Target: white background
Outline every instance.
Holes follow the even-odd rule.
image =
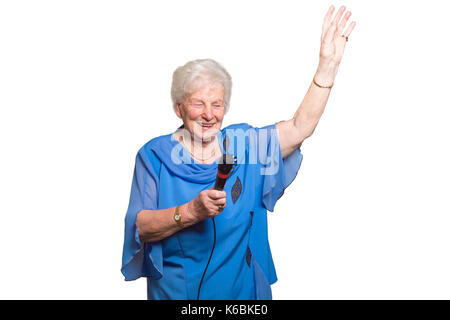
[[[148,139],[171,132],[181,123],[171,110],[170,87],[174,68],[196,58],[213,58],[225,65],[234,79],[231,107],[223,125],[241,122],[261,126],[290,118],[301,102],[317,67],[322,20],[330,4],[348,6],[357,24],[347,47],[327,108],[313,136],[303,143],[304,160],[298,176],[269,217],[271,246],[279,280],[273,287],[274,299],[450,299],[450,288],[449,119],[449,23],[446,1],[313,1],[0,1],[0,215],[0,299],[146,299],[146,281],[125,282],[120,272],[124,224],[136,152]]]

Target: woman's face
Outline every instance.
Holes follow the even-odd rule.
[[[214,86],[206,86],[193,93],[184,99],[183,103],[177,104],[176,111],[176,115],[183,120],[185,129],[189,131],[192,137],[199,141],[201,140],[205,142],[216,135],[219,130],[220,132],[225,111],[224,102],[224,88],[220,85]]]

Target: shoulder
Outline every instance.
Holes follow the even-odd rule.
[[[269,125],[262,127],[254,127],[246,123],[240,123],[238,124],[234,124],[227,127],[222,130],[222,133],[226,135],[230,138],[235,137],[249,139],[249,141],[255,142],[259,139],[265,139],[269,137],[274,135],[276,131],[276,125],[274,124]]]
[[[247,130],[253,128],[252,126],[246,123],[240,123],[236,124],[233,124],[228,126],[223,129],[223,131],[234,130],[240,129],[243,130]]]
[[[245,131],[249,130],[253,130],[257,131],[262,130],[269,130],[274,129],[276,128],[276,124],[272,124],[261,127],[255,127],[247,123],[240,123],[238,124],[234,124],[230,125],[223,129],[223,131],[241,130]]]
[[[160,167],[161,161],[161,157],[164,151],[169,150],[170,146],[173,142],[171,138],[172,134],[164,135],[152,139],[147,142],[139,149],[136,157],[141,161],[148,167],[152,167],[156,170]]]
[[[159,149],[164,148],[167,144],[171,142],[171,134],[167,134],[169,135],[163,135],[152,139],[147,142],[139,149],[138,153],[143,154],[150,154],[155,151]]]

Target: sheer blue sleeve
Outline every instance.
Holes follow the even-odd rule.
[[[148,210],[157,209],[157,203],[158,177],[155,173],[152,165],[142,150],[137,154],[128,209],[125,218],[125,236],[123,249],[122,266],[121,270],[126,280],[135,280],[141,277],[149,277],[157,279],[162,278],[162,251],[160,242],[148,243],[141,243],[136,225],[137,213],[144,209]]]
[[[295,178],[302,162],[303,156],[299,148],[287,157],[283,159],[282,156],[277,132],[275,124],[259,129],[259,148],[261,163],[261,174],[264,175],[263,185],[262,200],[264,207],[268,210],[272,212],[277,201],[283,195],[284,191],[292,182]],[[263,130],[266,132],[261,132]]]

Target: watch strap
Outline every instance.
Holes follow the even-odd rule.
[[[175,221],[178,225],[179,227],[184,228],[185,226],[182,221],[180,212],[179,211],[179,207],[178,205],[175,209],[174,216],[173,216]]]

